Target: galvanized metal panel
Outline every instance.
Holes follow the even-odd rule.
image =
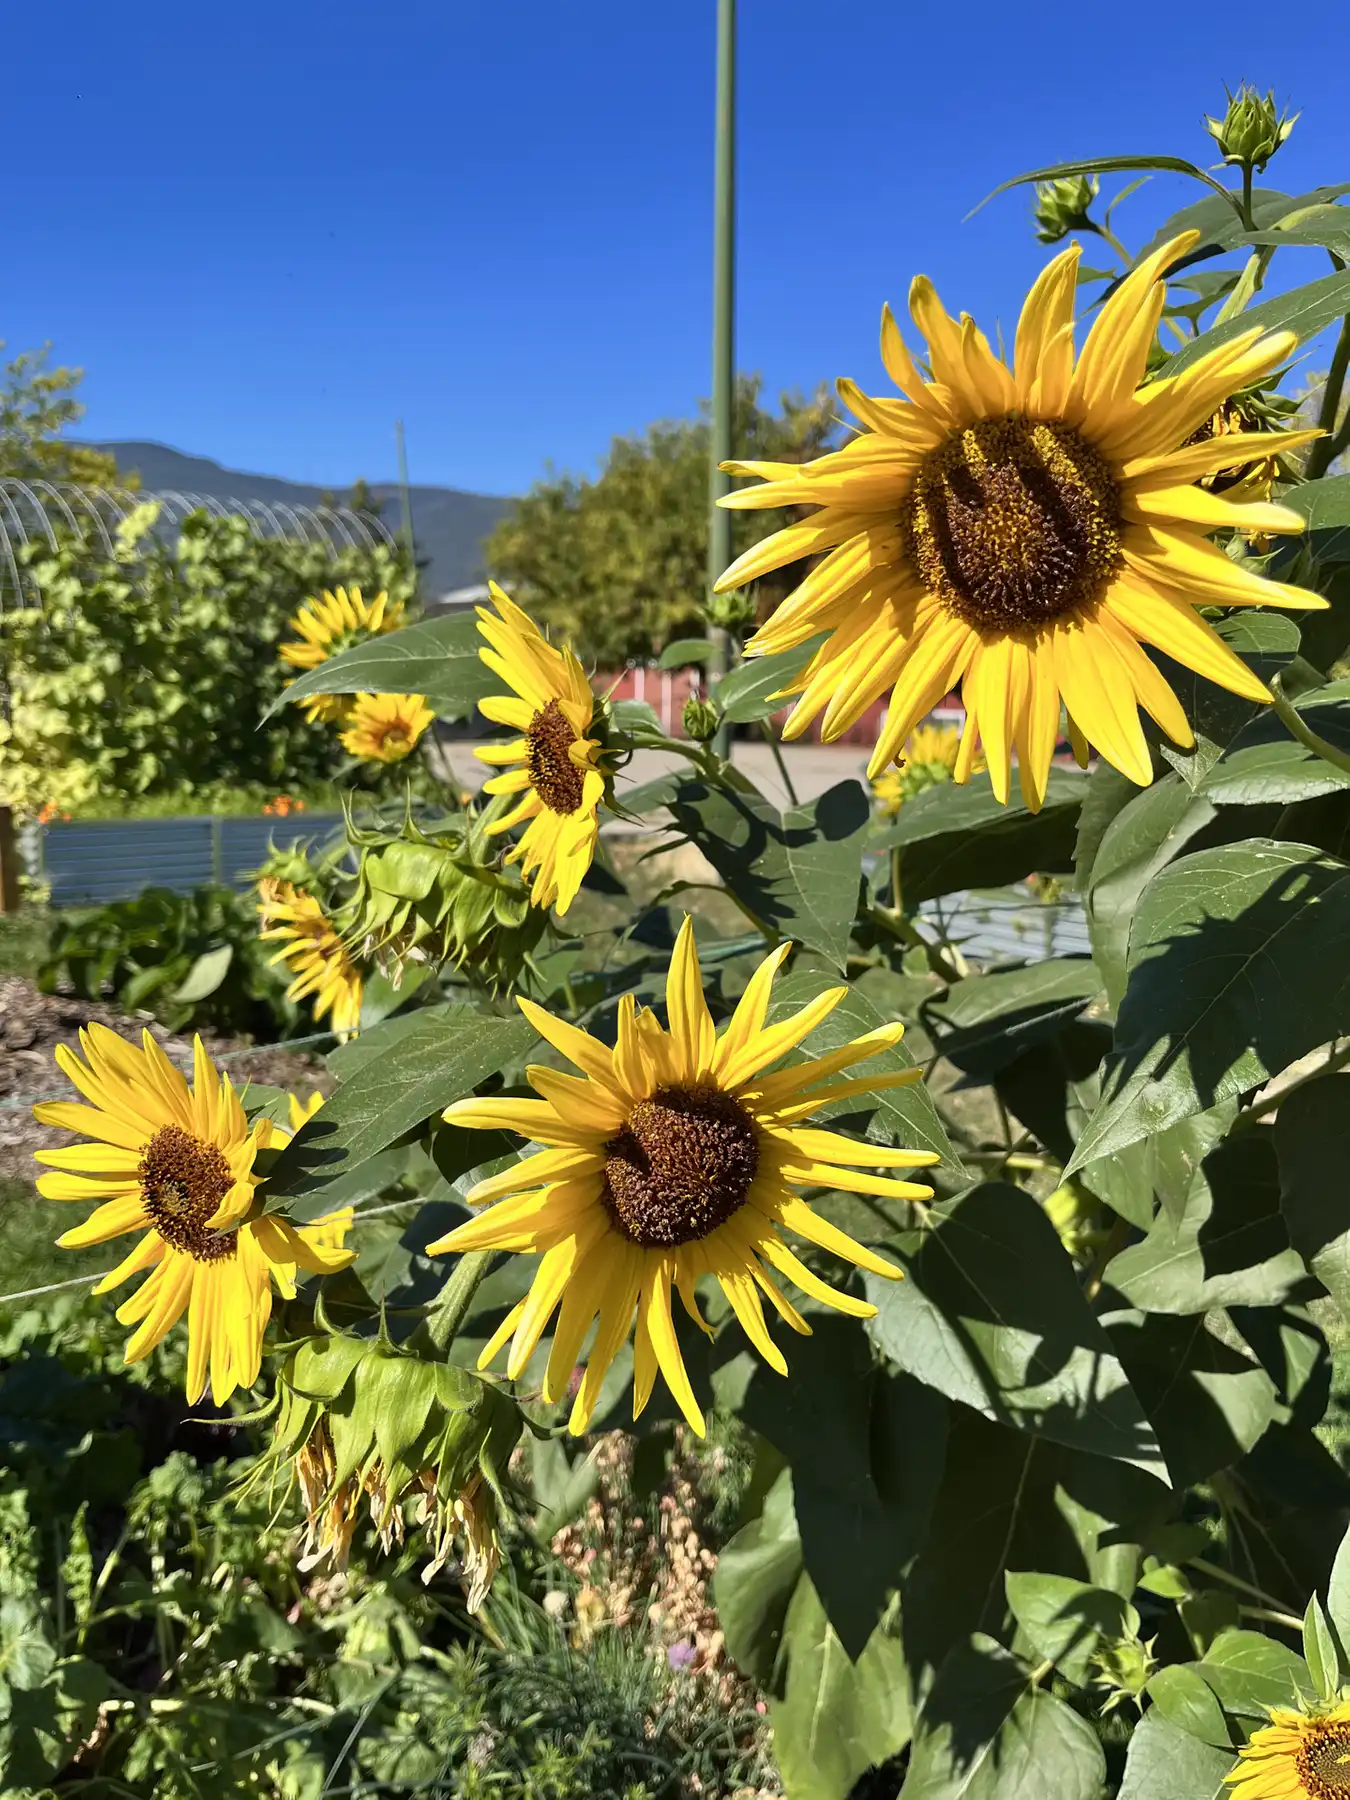
[[[301,815],[285,818],[214,818],[207,816],[153,820],[119,820],[51,824],[42,833],[41,865],[54,908],[94,905],[135,896],[148,887],[163,887],[182,894],[216,881],[243,891],[248,886],[247,871],[257,868],[267,855],[269,838],[279,847],[289,847],[301,839],[323,839],[341,825],[341,814]]]

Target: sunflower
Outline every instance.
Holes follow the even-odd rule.
[[[921,377],[888,309],[882,312],[881,358],[907,399],[871,398],[847,380],[837,390],[865,429],[841,450],[804,465],[758,462],[723,465],[764,483],[724,499],[735,509],[814,505],[822,510],[760,542],[731,565],[716,586],[730,590],[804,556],[826,553],[746,648],[751,656],[788,650],[825,631],[830,635],[785,693],[802,696],[783,735],[798,737],[823,709],[823,739],[838,738],[889,688],[889,712],[868,770],[874,776],[893,761],[913,726],[959,682],[967,718],[953,777],[965,782],[982,741],[995,794],[1006,801],[1014,750],[1027,806],[1040,808],[1059,729],[1061,698],[1076,752],[1085,761],[1089,742],[1134,782],[1147,786],[1153,770],[1138,710],[1140,704],[1178,745],[1195,742],[1183,709],[1144,644],[1239,695],[1268,701],[1268,689],[1197,610],[1212,605],[1325,606],[1319,596],[1262,578],[1206,540],[1217,529],[1291,534],[1304,528],[1299,514],[1268,501],[1239,502],[1196,485],[1200,477],[1307,443],[1316,431],[1240,432],[1187,444],[1226,397],[1273,371],[1297,341],[1290,332],[1245,331],[1173,375],[1140,388],[1165,296],[1161,274],[1198,239],[1188,231],[1144,259],[1103,304],[1075,363],[1073,317],[1078,246],[1052,260],[1023,306],[1009,369],[968,316],[951,320],[926,277],[911,286],[910,310],[929,347],[932,380]]]
[[[692,927],[686,918],[672,955],[667,984],[668,1031],[628,994],[620,1004],[614,1050],[521,997],[516,1002],[541,1036],[584,1072],[585,1080],[533,1065],[526,1076],[540,1098],[468,1098],[449,1107],[445,1120],[472,1128],[513,1130],[548,1147],[474,1187],[468,1199],[500,1203],[427,1247],[431,1253],[494,1249],[541,1255],[531,1292],[507,1316],[479,1359],[484,1368],[511,1339],[507,1375],[519,1376],[555,1309],[561,1305],[542,1391],[551,1403],[561,1399],[593,1320],[599,1326],[569,1420],[573,1434],[585,1432],[607,1370],[634,1323],[634,1417],[644,1409],[659,1370],[695,1432],[705,1430],[672,1324],[671,1289],[676,1287],[687,1314],[707,1332],[694,1288],[701,1275],[715,1276],[747,1336],[775,1371],[787,1373],[785,1357],[766,1329],[760,1292],[794,1331],[810,1331],[769,1270],[790,1277],[806,1294],[860,1318],[876,1308],[826,1284],[797,1257],[780,1234],[785,1229],[876,1274],[898,1278],[902,1271],[818,1215],[793,1189],[801,1185],[913,1199],[932,1191],[874,1171],[933,1163],[934,1155],[853,1140],[805,1122],[830,1101],[918,1081],[918,1069],[834,1083],[827,1078],[897,1043],[904,1026],[889,1024],[823,1056],[770,1074],[763,1073],[814,1030],[848,990],[833,988],[781,1023],[765,1026],[773,978],[792,946],[783,944],[761,963],[719,1039],[706,1006]]]
[[[259,882],[260,934],[264,941],[280,940],[283,946],[271,960],[285,965],[294,978],[287,989],[287,998],[297,1001],[313,996],[313,1015],[316,1023],[331,1012],[332,1031],[344,1039],[359,1029],[364,983],[342,940],[317,899],[303,890],[271,876]]]
[[[297,639],[279,646],[282,660],[301,671],[309,671],[361,641],[399,629],[404,623],[404,603],[390,605],[387,592],[381,591],[370,604],[364,600],[359,587],[339,587],[308,599],[288,622]],[[317,695],[300,702],[308,721],[326,723],[346,720],[352,706],[349,695]]]
[[[484,783],[485,793],[522,795],[519,805],[487,828],[490,834],[503,832],[522,821],[530,822],[508,861],[520,859],[534,905],[566,913],[592,860],[598,836],[598,808],[606,788],[598,740],[587,735],[594,719],[594,698],[583,669],[572,651],[554,649],[533,623],[495,583],[488,584],[498,615],[478,607],[479,629],[489,647],[479,651],[482,661],[514,691],[512,697],[489,697],[479,702],[479,710],[491,721],[517,729],[522,736],[478,749],[475,755],[491,765],[515,765]]]
[[[886,817],[896,816],[904,802],[928,787],[951,780],[957,762],[960,740],[960,731],[952,725],[921,725],[908,738],[896,763],[871,780],[872,789],[880,810]],[[972,771],[976,772],[984,767],[983,758],[977,758]]]
[[[93,1288],[97,1295],[148,1269],[148,1279],[115,1313],[120,1323],[137,1325],[124,1351],[127,1364],[144,1357],[188,1313],[187,1398],[194,1404],[209,1386],[216,1404],[257,1381],[274,1280],[283,1294],[293,1294],[297,1268],[327,1273],[350,1263],[351,1253],[340,1248],[351,1210],[297,1230],[274,1215],[248,1219],[258,1181],[256,1152],[289,1141],[289,1135],[263,1120],[251,1128],[228,1077],[218,1073],[199,1039],[195,1039],[193,1088],[146,1031],[140,1049],[95,1023],[79,1034],[83,1058],[64,1045],[54,1051],[59,1067],[90,1103],[46,1102],[33,1108],[39,1123],[82,1134],[89,1142],[35,1154],[58,1172],[40,1176],[38,1191],[51,1201],[103,1201],[89,1217],[56,1240],[64,1248],[85,1248],[137,1230],[146,1233],[131,1253]]]
[[[422,694],[360,694],[354,698],[345,718],[346,727],[340,741],[349,754],[362,760],[394,763],[409,755],[435,717]]]
[[[1328,1711],[1313,1713],[1278,1707],[1270,1711],[1270,1724],[1256,1731],[1239,1753],[1239,1762],[1226,1779],[1233,1787],[1233,1800],[1337,1800],[1350,1794],[1350,1703],[1343,1702]]]

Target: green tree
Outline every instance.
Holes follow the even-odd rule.
[[[698,420],[656,422],[640,436],[616,438],[596,479],[551,474],[533,487],[494,531],[486,545],[487,566],[517,600],[572,640],[580,655],[606,666],[650,656],[673,638],[702,631],[707,555],[709,428],[706,407]],[[824,387],[808,398],[785,393],[775,414],[760,404],[761,378],[741,375],[736,394],[735,439],[738,456],[805,462],[827,448],[837,427],[832,398]],[[782,512],[734,514],[733,547],[738,553],[785,522]],[[759,584],[761,613],[766,613],[800,575],[786,569]]]
[[[0,478],[39,479],[93,486],[137,487],[138,477],[120,477],[115,458],[109,453],[68,441],[61,434],[84,415],[85,408],[75,395],[85,371],[65,366],[49,367],[50,343],[39,350],[22,352],[4,365],[0,375]]]

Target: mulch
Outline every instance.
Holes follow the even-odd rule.
[[[32,1117],[29,1100],[56,1096],[79,1098],[56,1066],[52,1053],[58,1044],[77,1046],[80,1027],[97,1021],[135,1044],[147,1028],[174,1064],[190,1075],[193,1051],[192,1034],[173,1034],[148,1015],[127,1015],[111,1007],[60,994],[43,994],[21,976],[0,977],[0,1177],[30,1181],[34,1176],[33,1150],[74,1141],[69,1134],[39,1125]],[[303,1099],[317,1089],[327,1094],[333,1085],[320,1054],[272,1046],[252,1047],[245,1041],[203,1031],[203,1043],[214,1057],[234,1051],[245,1052],[225,1066],[237,1088],[246,1082],[290,1088]]]

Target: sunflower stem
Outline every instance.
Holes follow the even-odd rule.
[[[1241,1616],[1276,1625],[1301,1634],[1304,1620],[1281,1610],[1259,1606],[1239,1605],[1238,1611]]]
[[[890,851],[890,872],[891,906],[897,915],[903,915],[902,895],[902,853],[900,845],[893,845]]]
[[[795,807],[800,804],[782,753],[781,744],[770,720],[765,718],[761,723],[764,736],[771,749],[775,763],[789,800],[790,805]]]
[[[1294,1616],[1289,1608],[1276,1598],[1227,1570],[1204,1559],[1192,1559],[1188,1566],[1214,1578],[1251,1597],[1261,1604],[1288,1617]],[[1301,1618],[1298,1622],[1300,1630],[1302,1623]]]
[[[486,1275],[494,1259],[495,1252],[490,1250],[468,1251],[461,1255],[442,1290],[437,1304],[426,1320],[426,1329],[436,1347],[443,1350],[449,1347],[464,1321],[474,1294]]]
[[[1312,731],[1296,708],[1283,692],[1280,677],[1276,674],[1271,683],[1274,709],[1291,734],[1317,757],[1344,773],[1350,774],[1350,754],[1339,749]]]
[[[1245,229],[1249,232],[1256,230],[1252,209],[1253,169],[1252,164],[1244,162],[1242,168],[1241,218]]]
[[[1133,259],[1121,241],[1111,229],[1104,224],[1093,222],[1092,228],[1109,246],[1119,258],[1127,271],[1133,267]]]
[[[1313,1082],[1338,1071],[1350,1062],[1350,1038],[1332,1046],[1326,1059],[1314,1069],[1241,1112],[1234,1121],[1230,1131],[1237,1132],[1250,1127],[1277,1110],[1294,1093]]]
[[[1304,479],[1315,480],[1323,476],[1338,452],[1336,426],[1347,369],[1350,364],[1350,314],[1341,321],[1341,327],[1323,393],[1317,424],[1328,435],[1311,446]]]

